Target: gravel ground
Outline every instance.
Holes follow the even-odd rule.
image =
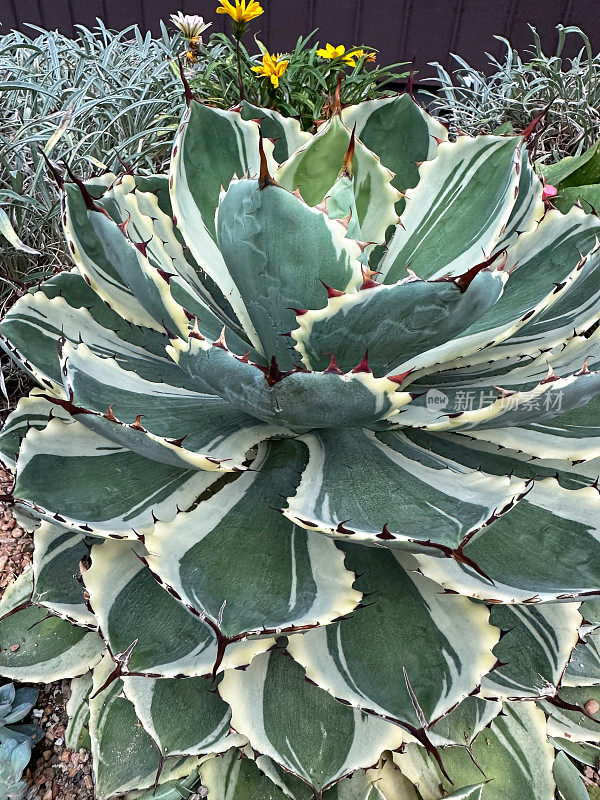
[[[8,506],[0,503],[0,597],[3,593],[4,589],[15,581],[17,577],[32,560],[33,544],[32,537],[17,526]],[[8,494],[12,486],[12,479],[9,473],[0,467],[0,494]]]
[[[69,683],[65,681],[47,685],[39,685],[40,696],[33,713],[35,722],[41,725],[45,733],[44,739],[34,748],[31,761],[25,773],[25,778],[30,785],[26,800],[95,800],[91,770],[90,754],[86,750],[72,751],[65,747],[64,736],[67,719],[65,708],[69,695]],[[9,507],[0,503],[0,598],[7,586],[11,584],[32,560],[33,543],[32,536],[17,526]],[[10,474],[0,466],[0,494],[7,494],[13,485]]]
[[[25,778],[31,786],[26,800],[94,800],[95,796],[92,779],[90,753],[85,750],[73,751],[66,748],[64,742],[64,736],[67,719],[64,707],[69,694],[69,682],[60,682],[42,687],[34,716],[45,731],[45,737],[34,749],[32,760],[25,774]]]

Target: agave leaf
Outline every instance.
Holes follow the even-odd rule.
[[[232,748],[221,757],[212,758],[204,763],[201,768],[202,783],[208,791],[207,797],[211,800],[290,800],[290,796],[268,778],[259,768],[253,759],[243,756],[238,749]]]
[[[201,770],[203,785],[207,788],[209,800],[294,800],[315,800],[312,788],[303,781],[280,767],[269,758],[262,755],[252,758],[252,752],[246,747],[241,753],[234,749],[228,751],[223,757],[212,759],[203,764]],[[322,800],[417,800],[417,796],[409,783],[393,765],[390,758],[371,770],[356,770],[350,777],[342,779],[331,788],[321,793]]]
[[[499,631],[488,623],[488,611],[482,606],[475,606],[465,598],[441,595],[438,586],[417,574],[409,576],[391,553],[361,546],[345,545],[347,566],[358,575],[356,587],[366,595],[366,607],[348,618],[290,638],[288,648],[294,658],[306,668],[308,677],[322,688],[351,705],[394,720],[413,731],[423,727],[446,713],[471,692],[494,663],[492,648],[498,640]],[[451,650],[452,666],[446,659]],[[385,644],[394,641],[393,649]]]
[[[160,270],[163,280],[167,281],[173,300],[197,317],[201,329],[214,339],[218,338],[224,324],[230,339],[245,352],[248,341],[239,323],[235,318],[229,305],[214,287],[207,287],[205,275],[184,245],[180,232],[174,225],[167,176],[154,176],[139,178],[125,174],[115,181],[98,202],[99,206],[107,211],[113,220],[125,229],[130,240],[145,252],[151,266]],[[158,281],[159,286],[164,292],[164,286]]]
[[[50,682],[72,677],[82,673],[98,662],[104,649],[104,644],[98,635],[57,616],[49,614],[47,610],[30,604],[18,610],[20,606],[29,602],[32,586],[31,582],[32,570],[20,579],[20,584],[10,592],[6,592],[0,604],[0,672],[3,676],[27,682]]]
[[[376,762],[384,749],[398,747],[402,740],[402,732],[398,727],[337,702],[326,692],[304,681],[304,669],[278,650],[255,657],[246,671],[231,670],[226,673],[219,687],[220,695],[231,705],[233,727],[248,738],[252,747],[303,780],[318,792],[360,767],[366,767]]]
[[[114,665],[108,654],[94,670],[93,696],[90,700],[90,730],[96,790],[99,800],[106,800],[116,793],[121,794],[129,790],[146,788],[162,782],[189,775],[197,760],[184,757],[162,759],[159,751],[151,737],[138,721],[133,704],[124,696],[122,681],[118,679],[102,688]]]
[[[92,225],[93,215],[97,216],[100,212],[88,210],[85,200],[79,188],[74,183],[67,183],[64,187],[63,201],[64,205],[63,223],[65,236],[72,258],[80,274],[85,277],[94,291],[107,302],[123,318],[134,324],[161,331],[160,326],[137,298],[105,250],[102,241]],[[107,180],[99,185],[87,181],[86,186],[94,199],[101,196],[113,176],[108,176]],[[121,233],[113,222],[114,233]],[[104,226],[108,228],[109,219]]]
[[[275,175],[276,181],[291,192],[298,190],[306,203],[310,206],[315,206],[322,202],[333,185],[343,167],[344,159],[351,141],[351,131],[342,121],[339,115],[335,115],[327,122],[322,124],[315,135],[291,155],[289,159],[280,165]],[[363,145],[362,149],[364,157],[377,158]]]
[[[573,686],[596,685],[600,684],[600,631],[593,629],[590,633],[586,634],[573,650],[562,679],[562,686]]]
[[[367,148],[376,153],[385,167],[394,173],[393,185],[402,192],[416,185],[419,180],[419,171],[416,164],[436,157],[438,143],[447,139],[447,132],[443,125],[425,111],[407,93],[399,96],[370,100],[343,108],[341,118],[350,131],[355,127],[355,134]]]
[[[21,441],[31,427],[41,430],[47,425],[52,416],[69,422],[70,416],[63,408],[52,403],[43,396],[43,390],[34,390],[26,397],[20,398],[16,407],[8,416],[0,433],[0,454],[4,463],[11,468],[15,467]]]
[[[572,742],[600,744],[600,716],[597,711],[593,712],[595,705],[590,708],[589,703],[598,704],[600,700],[600,686],[589,686],[575,687],[570,686],[559,689],[556,698],[539,703],[548,716],[547,725],[548,734],[553,737],[565,738]]]
[[[361,278],[357,259],[361,252],[356,244],[344,238],[345,228],[279,186],[268,185],[263,188],[257,180],[233,181],[220,201],[217,218],[217,241],[232,280],[238,289],[261,343],[263,352],[275,355],[283,370],[291,367],[298,358],[283,335],[295,326],[294,308],[318,307],[326,303],[327,294],[320,281],[338,290],[352,290]]]
[[[236,357],[227,350],[199,339],[191,334],[187,342],[178,339],[168,350],[175,361],[194,378],[200,374],[213,391],[226,399],[234,407],[272,424],[285,426],[291,431],[304,431],[313,427],[354,427],[373,424],[385,418],[411,400],[409,392],[399,392],[397,382],[384,378],[376,379],[366,364],[361,364],[344,376],[331,371],[311,372],[297,368],[282,373],[274,359],[268,369]]]
[[[143,246],[137,247],[125,232],[106,214],[99,208],[86,210],[87,221],[84,226],[90,236],[94,236],[106,259],[113,266],[121,280],[131,291],[133,295],[151,317],[153,322],[144,323],[157,330],[167,329],[183,332],[187,326],[187,319],[183,309],[174,300],[168,288],[168,282],[158,269],[152,265]],[[118,308],[122,316],[135,324],[145,324],[136,318],[130,317],[127,309]],[[107,292],[103,297],[110,305],[113,297]]]
[[[559,752],[556,757],[553,768],[553,774],[561,800],[589,800],[589,796],[586,790],[583,777],[580,772],[565,754],[564,752]]]
[[[222,469],[240,468],[247,451],[265,438],[286,433],[285,429],[260,423],[248,414],[242,414],[219,396],[143,380],[135,373],[123,370],[114,360],[98,357],[85,345],[73,346],[65,344],[61,358],[64,386],[74,405],[69,407],[75,419],[95,432],[145,457],[184,468],[214,470],[219,461],[225,460]],[[141,420],[135,420],[141,414]]]
[[[347,175],[343,172],[328,192],[325,200],[327,216],[332,220],[341,220],[347,227],[345,237],[351,239],[366,241],[367,237],[362,233],[357,210],[354,186],[355,182],[354,177]],[[371,237],[374,242],[384,238],[385,230],[383,230],[379,238]],[[396,217],[394,212],[394,222]]]
[[[89,554],[89,547],[83,534],[67,530],[49,522],[42,522],[34,534],[34,557],[33,561],[34,581],[34,590],[33,597],[35,602],[76,623],[87,626],[95,627],[96,623],[94,615],[89,611],[85,603],[80,573],[80,563],[86,560]]]
[[[503,630],[503,637],[493,650],[500,664],[482,680],[482,693],[489,697],[516,698],[537,697],[552,694],[561,681],[573,648],[577,642],[581,618],[576,603],[545,603],[534,606],[512,605],[493,605],[490,612],[490,623]]]
[[[386,229],[397,222],[395,206],[401,195],[392,187],[393,173],[380,164],[380,159],[359,140],[351,140],[351,132],[338,115],[334,115],[329,122],[321,126],[316,135],[279,167],[275,177],[280,185],[292,192],[298,190],[306,203],[313,207],[327,199],[327,211],[331,219],[346,217],[352,212],[350,224],[359,229],[352,238],[371,243],[384,243]],[[352,177],[350,183],[340,185],[351,189],[352,195],[336,213],[340,197],[338,176],[346,173]],[[346,153],[349,152],[350,159],[346,165]]]
[[[550,740],[557,750],[564,751],[571,757],[583,764],[597,768],[600,763],[600,747],[592,744],[577,742],[572,742],[567,739],[553,737]]]
[[[445,142],[439,146],[436,159],[421,166],[419,184],[407,194],[407,205],[387,251],[378,266],[384,283],[393,283],[401,279],[408,265],[422,279],[452,274],[459,275],[481,260],[481,253],[491,254],[511,213],[519,180],[515,166],[520,156],[521,139],[485,136],[475,138],[461,137],[454,143]],[[461,208],[461,214],[448,213],[453,208]],[[473,192],[474,185],[482,187],[482,191]]]
[[[511,356],[526,353],[536,354],[538,349],[544,354],[556,347],[561,346],[576,332],[586,332],[600,319],[598,277],[600,270],[600,253],[596,245],[585,259],[581,259],[578,266],[579,274],[575,280],[567,279],[564,287],[559,283],[556,299],[538,314],[534,315],[504,342],[487,353],[488,358],[501,362]],[[518,270],[514,276],[515,282],[518,277]],[[477,362],[481,357],[472,360]]]
[[[415,556],[422,572],[443,586],[471,596],[504,602],[533,602],[576,599],[587,593],[597,594],[599,582],[597,571],[600,555],[597,535],[600,506],[599,492],[591,486],[573,490],[564,489],[554,477],[538,481],[507,517],[499,519],[490,529],[484,528],[479,536],[472,539],[464,549],[464,554],[473,560],[489,578],[452,559],[433,558],[419,554]]]
[[[140,558],[147,554],[142,546],[108,539],[92,548],[92,565],[83,576],[90,595],[90,603],[113,653],[125,654],[122,659],[122,674],[141,673],[156,677],[203,676],[215,670],[248,664],[255,653],[262,652],[273,644],[273,639],[234,642],[228,647],[222,659],[215,631],[189,610],[158,583]]]
[[[425,465],[419,462],[415,446],[401,434],[377,433],[364,429],[314,431],[303,438],[309,449],[310,458],[296,494],[289,498],[284,515],[305,528],[319,530],[337,538],[411,550],[419,550],[440,545],[440,551],[458,548],[476,532],[510,509],[527,490],[524,481],[488,475],[475,469],[461,469],[458,482],[455,463],[438,458]],[[366,491],[358,493],[357,487],[365,487]]]
[[[173,211],[186,242],[196,262],[215,282],[233,309],[253,345],[260,350],[260,342],[243,301],[216,242],[215,212],[218,204],[221,187],[227,187],[234,176],[241,178],[247,173],[257,178],[259,172],[259,126],[254,122],[245,121],[238,112],[222,111],[193,101],[184,115],[174,142],[170,182]],[[267,139],[263,146],[273,168],[275,163],[270,156],[273,146]]]
[[[519,235],[532,229],[543,217],[546,211],[542,196],[543,186],[529,157],[529,150],[525,147],[521,147],[521,154],[518,190],[518,194],[505,229],[502,233],[497,247],[505,247],[514,243]]]
[[[197,765],[188,776],[173,780],[169,780],[155,788],[155,786],[147,790],[129,792],[124,795],[125,800],[188,800],[191,790],[200,789],[200,778]],[[201,762],[197,759],[196,764]]]
[[[246,121],[238,111],[227,111],[192,102],[182,119],[174,144],[170,171],[174,186],[171,195],[173,210],[178,219],[185,220],[184,226],[193,225],[196,215],[202,228],[214,239],[215,233],[215,210],[217,206],[221,187],[227,187],[234,176],[241,178],[247,173],[257,177],[260,169],[259,142],[259,125],[254,121]],[[263,145],[269,161],[269,168],[274,171],[274,163],[272,159],[273,145],[267,140]],[[203,245],[202,232],[190,227],[188,232],[197,238],[196,250]],[[185,228],[182,232],[193,255],[195,249],[188,240]],[[177,209],[185,209],[186,213],[182,216]],[[201,260],[195,257],[199,264],[203,266]]]
[[[187,508],[219,475],[215,472],[208,472],[152,461],[134,453],[89,430],[78,422],[67,423],[54,418],[42,432],[32,428],[23,441],[17,464],[18,475],[14,493],[21,506],[52,522],[88,534],[134,538],[133,529],[141,530],[152,525],[155,519],[172,519],[179,508]],[[63,486],[69,486],[69,493],[63,492]],[[125,482],[122,475],[130,476]]]
[[[484,784],[476,784],[478,785],[468,786],[457,790],[449,794],[444,795],[443,800],[482,800]]]
[[[509,797],[518,797],[523,800],[553,800],[555,787],[552,773],[553,749],[547,742],[544,713],[532,703],[515,702],[504,705],[503,714],[497,717],[475,739],[470,747],[453,747],[444,749],[442,756],[443,765],[452,783],[440,771],[433,758],[416,745],[409,744],[403,754],[394,754],[394,760],[417,787],[424,800],[440,800],[440,786],[443,792],[457,791],[456,797],[460,798],[459,788],[463,787],[467,798],[479,798],[474,787],[481,787],[480,800],[505,800]]]
[[[72,680],[70,686],[70,696],[65,709],[69,719],[65,734],[65,743],[69,749],[76,750],[82,747],[90,750],[91,744],[89,737],[89,697],[92,692],[93,680],[92,670]]]
[[[492,720],[500,714],[502,709],[502,703],[497,700],[486,700],[479,696],[468,696],[454,708],[429,727],[427,734],[430,741],[434,746],[441,747],[452,745],[457,745],[469,747],[477,735],[490,724]]]
[[[433,431],[448,431],[452,430],[469,431],[479,428],[488,429],[520,426],[552,419],[556,415],[584,406],[600,392],[600,372],[579,371],[564,378],[552,374],[541,379],[537,385],[533,382],[521,390],[518,382],[513,390],[509,379],[504,381],[505,386],[494,391],[464,382],[460,388],[440,386],[452,412],[428,407],[427,397],[402,410],[389,420],[400,425],[411,425]],[[470,397],[472,407],[464,408],[464,401]],[[476,400],[478,393],[481,405],[477,407]]]
[[[251,470],[226,485],[190,512],[177,515],[174,521],[165,525],[158,523],[145,540],[149,553],[146,560],[151,570],[189,606],[206,615],[226,638],[265,631],[284,631],[324,624],[354,610],[362,595],[352,589],[353,574],[345,569],[343,555],[330,540],[298,529],[275,510],[282,493],[293,492],[306,460],[303,446],[290,440],[261,445]]]
[[[501,386],[505,394],[510,391],[526,392],[534,387],[536,383],[549,383],[557,376],[597,370],[600,365],[600,329],[593,326],[590,330],[573,331],[566,339],[550,349],[544,349],[538,354],[537,350],[529,351],[526,346],[522,355],[510,355],[500,359],[490,359],[486,362],[447,370],[419,379],[410,388],[425,393],[432,389],[445,392],[448,401],[444,407],[451,411],[450,395],[456,400],[462,398],[457,410],[470,410],[475,407],[490,404]],[[562,401],[554,411],[560,416]],[[544,408],[544,404],[540,404],[540,410]]]
[[[31,601],[33,590],[33,569],[27,565],[14,582],[7,586],[0,601],[0,616],[5,617],[12,613],[20,607],[28,605]]]
[[[564,489],[576,489],[593,484],[600,471],[600,458],[586,461],[557,458],[543,460],[531,456],[527,451],[527,446],[518,450],[503,445],[498,436],[499,430],[482,431],[480,440],[478,431],[464,433],[445,433],[431,434],[415,429],[404,429],[402,434],[416,445],[415,458],[426,464],[436,454],[472,469],[483,469],[490,474],[501,475],[512,474],[526,480],[555,477]],[[529,431],[524,428],[508,428],[503,430],[515,436],[517,432],[522,432],[524,439]]]
[[[103,303],[79,275],[71,273],[62,273],[43,284],[37,292],[23,296],[10,310],[0,324],[0,345],[42,385],[58,393],[62,393],[62,381],[57,344],[63,338],[75,344],[82,340],[98,355],[115,358],[124,369],[134,371],[147,380],[166,382],[176,386],[191,380],[166,356],[165,349],[169,339],[164,335],[147,328],[133,327]],[[189,387],[197,388],[197,383]]]
[[[193,294],[196,306],[200,301],[204,310],[208,309],[244,338],[245,334],[229,305],[218,288],[197,263],[192,256],[181,232],[176,225],[170,196],[169,175],[132,175],[125,173],[114,177],[109,187],[103,186],[99,194],[106,189],[96,202],[108,211],[115,222],[122,224],[135,241],[146,243],[146,249],[158,259],[157,266],[163,258],[166,270],[187,286],[188,298]]]
[[[590,254],[595,247],[596,236],[600,229],[599,221],[574,208],[567,216],[557,211],[549,211],[534,229],[521,235],[508,250],[504,269],[510,271],[510,277],[504,292],[492,308],[477,321],[454,339],[400,365],[399,372],[409,368],[418,369],[427,374],[432,366],[438,366],[438,370],[481,362],[513,354],[522,355],[524,351],[517,343],[512,347],[511,336],[517,341],[515,334],[546,311],[552,316],[552,306],[570,292],[575,283],[585,277],[588,270],[595,269],[591,264],[583,270],[590,256],[582,257],[582,253]],[[552,341],[561,341],[572,333],[572,327],[565,331],[560,325]],[[477,263],[482,255],[480,251],[466,266]],[[502,350],[497,346],[505,341]]]
[[[231,711],[218,694],[216,682],[207,677],[153,679],[145,677],[123,677],[123,685],[126,697],[133,703],[138,717],[164,756],[185,755],[201,755],[224,752],[231,747],[244,745],[247,740],[238,734],[229,734]]]
[[[216,338],[224,323],[229,329],[231,337],[245,346],[246,340],[238,338],[239,324],[228,315],[231,308],[221,309],[201,281],[197,264],[185,252],[176,234],[171,217],[161,207],[159,197],[166,193],[160,182],[168,179],[152,176],[144,180],[125,175],[114,179],[110,187],[100,196],[82,195],[93,182],[80,189],[71,184],[65,184],[66,211],[65,223],[73,257],[80,271],[98,294],[125,319],[135,324],[144,325],[160,331],[165,326],[174,331],[185,327],[186,317],[169,286],[172,279],[178,287],[177,296]],[[168,196],[161,204],[169,210]],[[153,188],[154,192],[143,192],[142,188]]]
[[[299,121],[292,117],[286,117],[275,110],[259,107],[244,100],[240,106],[240,112],[242,119],[259,121],[260,130],[263,137],[274,140],[273,156],[278,163],[285,161],[292,154],[312,138],[310,133],[302,131]]]
[[[352,369],[368,350],[370,367],[377,376],[392,372],[395,366],[430,348],[449,340],[469,326],[496,302],[504,289],[506,274],[485,270],[477,275],[465,291],[452,282],[410,281],[389,285],[373,286],[358,292],[331,297],[326,307],[315,311],[310,310],[296,317],[299,327],[291,332],[304,364],[313,369],[326,369],[333,352],[338,366],[344,371]]]

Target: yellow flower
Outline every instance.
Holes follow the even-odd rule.
[[[338,58],[344,55],[345,51],[345,45],[340,45],[335,47],[329,43],[327,43],[326,47],[317,50],[317,54],[323,58],[328,59],[333,59]]]
[[[354,67],[356,66],[356,61],[364,56],[365,56],[365,62],[375,62],[375,52],[367,53],[362,49],[356,49],[349,52],[344,56],[343,60],[351,66]]]
[[[326,47],[317,50],[317,54],[325,59],[333,59],[340,58],[350,66],[355,67],[358,59],[365,56],[365,61],[375,61],[375,53],[367,53],[362,49],[356,49],[346,52],[345,45],[339,45],[335,47],[328,42]]]
[[[269,77],[273,86],[276,88],[279,86],[279,80],[287,68],[289,60],[283,59],[281,54],[274,54],[264,53],[263,58],[262,65],[254,67],[251,69],[264,77]]]
[[[233,0],[233,4],[230,0],[219,0],[221,6],[216,9],[216,13],[221,14],[228,14],[236,24],[246,23],[259,16],[263,13],[263,9],[257,0]]]

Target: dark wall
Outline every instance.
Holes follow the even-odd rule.
[[[299,33],[305,34],[318,27],[320,40],[349,44],[365,43],[379,49],[381,62],[416,59],[421,79],[432,72],[426,62],[436,60],[447,66],[451,65],[450,52],[459,53],[474,65],[483,68],[486,64],[485,50],[500,54],[503,48],[491,38],[495,33],[507,37],[518,47],[528,46],[532,39],[526,23],[532,23],[541,34],[547,52],[554,48],[556,41],[555,27],[558,23],[580,25],[592,39],[595,52],[600,51],[600,17],[598,0],[263,0],[265,14],[256,21],[254,28],[272,49],[284,51],[292,47]],[[70,34],[76,22],[92,28],[98,15],[110,28],[122,28],[133,23],[156,32],[160,19],[167,20],[171,12],[199,13],[213,22],[213,30],[224,30],[228,17],[215,14],[216,0],[0,0],[0,20],[3,32],[14,27],[26,30],[22,25],[28,22]]]

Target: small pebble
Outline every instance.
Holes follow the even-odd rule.
[[[595,715],[600,708],[600,704],[594,699],[590,699],[585,703],[584,707],[587,713],[591,715]]]

